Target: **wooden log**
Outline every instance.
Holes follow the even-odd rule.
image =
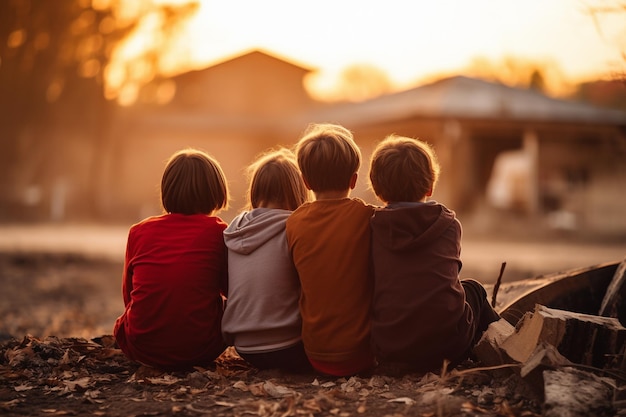
[[[501,347],[505,340],[515,332],[515,328],[505,319],[501,319],[491,323],[483,334],[479,341],[473,349],[474,356],[485,366],[493,366],[513,362],[506,354]]]
[[[514,325],[518,323],[524,314],[533,311],[536,304],[540,304],[552,308],[588,314],[597,315],[612,279],[619,265],[619,262],[610,262],[604,264],[572,270],[547,276],[537,280],[531,280],[537,285],[528,285],[527,290],[520,290],[526,286],[520,286],[516,291],[517,295],[499,309],[500,315]],[[515,288],[519,283],[510,283]]]
[[[524,362],[520,370],[520,375],[524,378],[533,372],[538,370],[542,372],[546,369],[552,369],[568,365],[572,365],[571,361],[570,361],[559,353],[554,346],[547,344],[544,342],[540,342],[529,358]]]
[[[599,315],[610,317],[614,317],[620,319],[623,324],[626,320],[626,312],[625,314],[622,307],[626,293],[626,259],[624,259],[617,268],[607,289],[599,310]]]
[[[526,313],[516,328],[515,332],[502,343],[502,347],[509,357],[521,363],[525,363],[540,343],[547,343],[557,348],[558,352],[572,362],[602,368],[623,368],[624,351],[626,339],[626,330],[617,319],[553,309],[537,304],[533,313]]]

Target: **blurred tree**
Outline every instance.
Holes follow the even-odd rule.
[[[618,70],[615,71],[612,78],[626,84],[626,71],[625,67],[626,61],[626,27],[623,23],[626,16],[626,1],[622,0],[597,0],[595,1],[589,1],[585,2],[587,11],[593,20],[599,34],[610,42],[614,42],[621,51],[622,62]],[[604,26],[610,26],[610,19],[617,20],[620,24],[617,25],[619,33],[612,33]]]
[[[115,91],[105,96],[107,89],[106,71],[117,47],[136,30],[147,16],[157,14],[163,17],[153,29],[166,41],[168,32],[179,26],[198,6],[192,1],[175,6],[155,3],[151,0],[126,1],[122,0],[7,0],[0,3],[0,219],[10,219],[21,211],[22,206],[44,207],[54,217],[54,201],[65,196],[58,196],[68,191],[63,179],[72,176],[80,179],[73,184],[73,192],[84,197],[75,199],[88,202],[94,200],[84,193],[95,184],[101,166],[99,162],[107,133],[108,122],[115,107],[110,98],[118,98]],[[127,68],[142,66],[155,73],[159,66],[159,49],[164,45],[153,45],[132,61],[123,64]],[[118,88],[129,79],[127,73],[118,78]]]
[[[486,58],[475,58],[465,71],[467,75],[498,82],[515,87],[532,89],[546,94],[555,95],[564,95],[572,92],[572,86],[566,82],[557,64],[549,61],[542,62],[538,62],[518,57],[508,56],[498,61],[492,61]]]
[[[539,92],[544,92],[545,90],[545,83],[544,78],[541,71],[537,69],[536,69],[530,74],[529,88],[535,90]]]
[[[390,92],[392,85],[386,73],[377,67],[367,64],[355,64],[344,69],[341,74],[337,88],[338,94],[341,98],[351,101],[361,101],[381,95]]]

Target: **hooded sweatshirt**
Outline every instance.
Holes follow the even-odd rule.
[[[288,249],[285,233],[285,221],[292,211],[277,209],[258,208],[242,213],[235,218],[224,232],[224,238],[228,251],[229,279],[229,298],[222,322],[222,330],[225,341],[235,346],[237,350],[243,353],[262,353],[276,351],[293,346],[301,340],[301,321],[298,304],[300,295],[300,283]]]
[[[372,258],[375,281],[372,328],[372,340],[375,352],[382,361],[406,362],[423,371],[434,370],[441,366],[444,359],[454,360],[459,358],[470,346],[474,334],[473,313],[465,299],[465,293],[458,277],[462,264],[460,259],[461,241],[461,225],[453,212],[435,201],[423,203],[396,203],[377,211],[371,220],[372,240]]]

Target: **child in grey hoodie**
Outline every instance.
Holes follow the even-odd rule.
[[[292,153],[285,148],[262,155],[250,168],[251,178],[248,194],[249,209],[239,214],[224,232],[224,239],[228,250],[229,296],[222,322],[222,330],[225,341],[234,346],[240,356],[258,369],[280,368],[291,371],[300,372],[310,370],[310,365],[304,351],[301,338],[301,319],[299,311],[300,283],[288,249],[285,233],[285,222],[290,213],[310,198]]]

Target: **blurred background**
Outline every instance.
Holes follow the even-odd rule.
[[[353,131],[364,155],[360,181],[353,195],[377,204],[367,185],[368,160],[374,145],[389,133],[421,138],[435,145],[443,172],[433,197],[456,211],[471,235],[579,237],[626,242],[626,162],[626,2],[593,0],[515,1],[372,2],[354,1],[331,2],[172,0],[13,0],[0,3],[0,224],[89,223],[128,225],[160,212],[159,185],[165,161],[177,149],[197,146],[220,160],[233,193],[230,208],[220,214],[228,222],[245,205],[246,167],[260,153],[276,146],[292,147],[309,122],[339,122]]]
[[[309,122],[340,122],[353,131],[365,157],[356,196],[377,203],[367,188],[367,166],[371,148],[389,132],[421,138],[434,144],[444,171],[434,198],[450,206],[482,230],[530,219],[539,228],[623,238],[626,234],[624,183],[626,179],[626,90],[624,83],[626,40],[626,4],[622,1],[500,1],[391,2],[327,1],[304,3],[283,1],[65,0],[14,0],[0,3],[0,222],[133,222],[160,212],[158,187],[164,163],[174,151],[188,146],[202,148],[221,161],[232,189],[231,209],[221,214],[228,221],[245,205],[245,167],[261,152],[276,146],[292,146]]]
[[[495,282],[501,262],[507,261],[507,279],[518,279],[621,259],[626,255],[626,4],[624,0],[487,0],[401,1],[175,0],[9,0],[0,2],[0,253],[14,253],[0,261],[0,280],[7,293],[0,299],[1,331],[15,334],[37,327],[42,334],[78,334],[77,326],[106,332],[123,307],[119,291],[127,227],[148,216],[160,214],[159,184],[165,163],[172,153],[187,146],[203,149],[220,161],[231,188],[230,208],[219,215],[228,222],[245,206],[246,168],[260,152],[280,146],[292,147],[310,122],[338,122],[352,130],[364,156],[355,196],[378,205],[367,184],[369,157],[376,143],[391,133],[420,138],[434,145],[443,171],[433,198],[455,210],[464,227],[462,275]],[[106,259],[106,264],[86,263],[75,253]]]

